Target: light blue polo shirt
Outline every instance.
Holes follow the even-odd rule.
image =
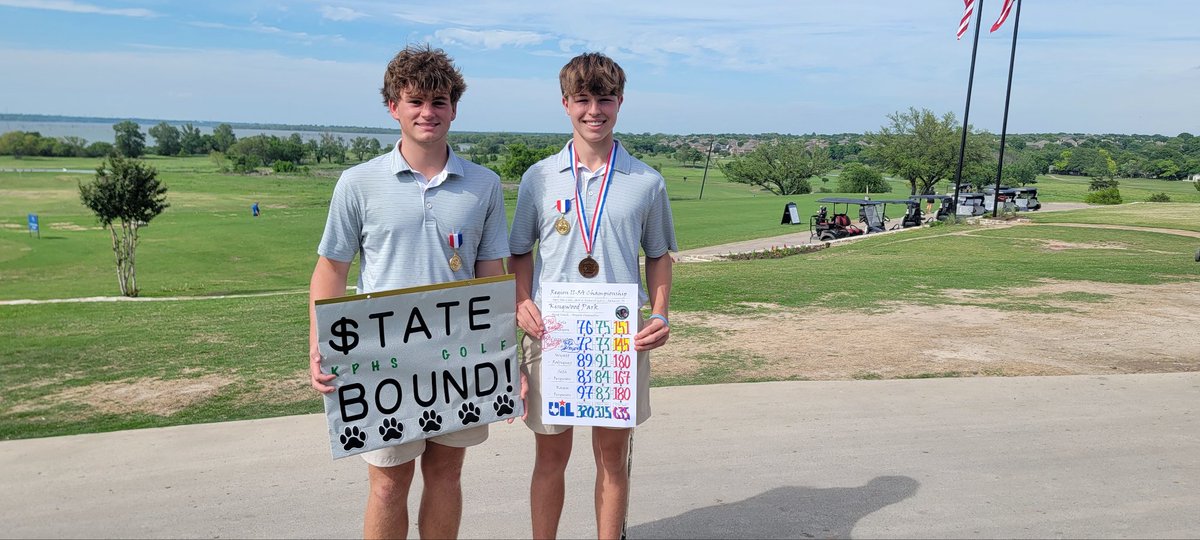
[[[401,156],[398,142],[390,152],[344,171],[335,186],[323,235],[317,251],[320,256],[347,263],[360,254],[360,268],[356,290],[358,294],[474,278],[475,261],[502,259],[509,255],[505,231],[506,221],[502,189],[499,178],[493,171],[459,157],[451,150],[444,170],[445,178],[441,183],[425,188],[424,182]],[[455,252],[449,245],[449,234],[462,232],[462,246],[457,248],[462,264],[458,271],[452,271],[449,262]]]
[[[530,253],[537,243],[532,289],[534,302],[540,302],[539,281],[579,283],[638,283],[641,303],[648,301],[639,270],[639,248],[650,258],[662,257],[669,251],[678,251],[665,181],[657,171],[632,156],[618,142],[614,166],[616,170],[609,189],[592,256],[599,264],[599,274],[593,278],[583,278],[578,269],[579,263],[586,255],[575,208],[565,216],[571,224],[570,234],[560,235],[553,226],[560,216],[555,204],[558,199],[571,199],[574,207],[575,181],[567,148],[535,164],[523,175],[509,238],[509,250],[515,254]],[[605,176],[581,167],[584,190],[581,194],[588,217],[594,216],[597,193]]]

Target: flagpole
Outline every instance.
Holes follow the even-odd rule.
[[[1014,68],[1017,39],[1021,6],[1021,0],[1017,0],[1011,49],[1005,104],[1002,123],[1002,128],[996,184],[993,200],[993,219],[997,216],[998,212],[1004,154],[1005,150],[1006,132],[1011,92],[1012,77]]]
[[[957,207],[961,184],[961,180],[967,135],[971,99],[978,41],[982,19],[982,8],[983,0],[975,0],[976,15],[974,41],[972,50],[967,93],[959,155],[955,177],[955,187],[952,208],[957,222]]]

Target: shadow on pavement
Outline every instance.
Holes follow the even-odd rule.
[[[906,476],[880,476],[863,486],[844,488],[814,488],[793,486],[776,488],[745,500],[692,510],[676,516],[630,527],[627,533],[630,538],[849,538],[856,523],[869,514],[913,496],[919,487],[917,480]]]

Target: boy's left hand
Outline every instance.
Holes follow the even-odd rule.
[[[640,331],[635,335],[634,342],[634,349],[637,351],[648,351],[659,347],[665,344],[669,338],[670,328],[660,319],[655,318],[648,320]]]

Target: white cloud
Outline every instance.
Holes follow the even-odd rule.
[[[253,20],[249,26],[238,26],[221,23],[203,22],[192,22],[188,24],[196,27],[273,35],[305,42],[322,41],[341,42],[345,41],[343,37],[339,35],[310,34],[305,32],[295,32],[260,23]]]
[[[110,15],[133,17],[158,17],[158,14],[150,10],[138,8],[108,8],[66,0],[0,0],[0,6],[78,13]]]
[[[367,16],[368,15],[350,8],[344,7],[322,6],[321,9],[322,16],[326,19],[340,22],[353,21]]]
[[[489,49],[497,49],[508,46],[522,47],[532,45],[536,45],[551,39],[549,35],[523,31],[497,30],[486,30],[480,31],[457,28],[437,30],[434,35],[445,44],[461,45]]]

